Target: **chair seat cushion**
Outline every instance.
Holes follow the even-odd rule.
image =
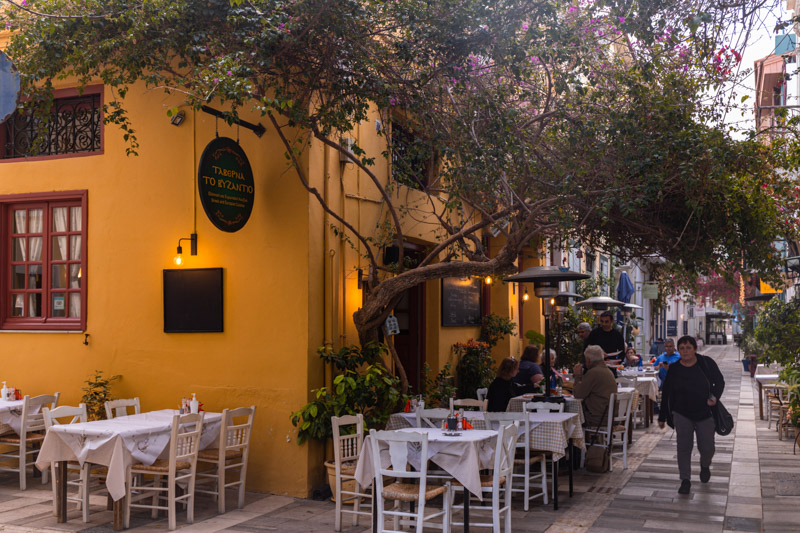
[[[492,487],[494,484],[494,480],[492,475],[480,475],[480,482],[482,487]],[[501,476],[498,481],[500,487],[504,484],[506,480],[505,476]],[[452,485],[457,486],[463,486],[460,482],[456,480],[452,481]]]
[[[9,434],[7,435],[0,436],[0,443],[13,444],[20,444],[20,437],[15,434]],[[44,440],[45,435],[42,433],[28,433],[26,437],[26,442],[31,443],[40,442]]]
[[[220,449],[216,448],[209,449],[198,451],[198,460],[217,460],[219,456],[219,450]],[[231,459],[243,457],[243,450],[226,450],[225,457],[227,459]]]
[[[394,500],[406,501],[408,502],[417,501],[419,496],[419,485],[403,483],[394,483],[385,486],[382,492],[384,498]],[[445,493],[447,489],[444,485],[426,485],[425,499],[428,500]]]
[[[533,464],[541,461],[545,459],[545,455],[541,454],[533,455],[534,452],[531,452],[531,456],[529,460],[529,464]],[[524,457],[522,458],[517,458],[513,461],[515,465],[524,465],[525,461]]]
[[[131,465],[132,470],[139,472],[169,473],[169,460],[157,460],[151,465],[146,465],[139,463]],[[191,468],[191,463],[187,461],[176,461],[176,470],[183,470]]]

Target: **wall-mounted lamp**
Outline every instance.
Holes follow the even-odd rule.
[[[186,115],[185,111],[182,110],[177,113],[171,117],[170,121],[172,125],[177,126],[179,126],[185,121]]]
[[[523,296],[523,301],[527,302],[529,300],[529,296],[527,288],[526,287]]]
[[[182,256],[183,251],[182,249],[181,242],[185,240],[190,240],[190,255],[194,256],[197,255],[197,233],[192,233],[189,238],[180,238],[178,242],[177,250],[176,255],[173,262],[177,265],[181,265],[183,261]]]
[[[493,283],[493,279],[492,276],[486,276],[484,280],[484,282],[486,285],[490,285]]]

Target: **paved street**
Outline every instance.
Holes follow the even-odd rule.
[[[515,532],[601,533],[622,532],[787,532],[800,530],[800,455],[792,455],[793,438],[778,440],[776,432],[757,418],[757,395],[748,374],[743,373],[736,347],[708,347],[704,352],[718,361],[727,381],[723,401],[737,420],[735,432],[727,437],[717,437],[717,451],[709,484],[701,484],[697,478],[699,468],[696,457],[694,463],[692,493],[686,497],[677,494],[678,483],[675,440],[672,430],[655,428],[635,430],[635,443],[629,450],[627,471],[618,462],[613,473],[602,475],[583,473],[576,476],[576,494],[571,499],[563,492],[560,511],[554,512],[551,506],[536,505],[528,512],[514,511],[513,528]],[[243,532],[294,531],[322,532],[333,531],[333,503],[251,493],[244,509],[217,515],[215,504],[207,499],[199,499],[195,525],[187,525],[179,514],[179,528],[185,531],[239,531]],[[1,474],[0,483],[0,530],[9,532],[54,531],[110,532],[111,513],[104,510],[104,498],[95,499],[90,524],[82,524],[77,511],[72,510],[68,524],[57,525],[53,516],[49,488],[34,482],[24,494],[16,489],[17,477],[13,474]],[[152,522],[147,513],[133,519],[133,531],[166,531],[166,520]],[[353,533],[368,529],[364,520],[361,525],[344,529]]]

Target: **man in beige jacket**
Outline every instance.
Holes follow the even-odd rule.
[[[585,417],[585,426],[595,428],[607,417],[607,410],[611,395],[617,391],[617,384],[612,372],[606,365],[604,361],[604,352],[599,346],[591,345],[586,348],[584,353],[588,369],[584,374],[583,365],[579,364],[574,367],[574,375],[575,381],[573,391],[574,398],[583,399],[583,409]]]

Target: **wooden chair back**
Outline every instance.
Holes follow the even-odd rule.
[[[86,404],[82,403],[78,407],[70,406],[61,406],[51,409],[47,407],[42,408],[42,413],[46,430],[55,425],[65,424],[84,423],[88,420]],[[59,421],[61,419],[69,419],[67,422]]]
[[[416,411],[416,427],[423,427],[442,428],[442,421],[446,419],[449,415],[449,410],[442,408],[425,409],[424,407],[418,407]]]
[[[33,397],[26,395],[23,399],[20,438],[23,443],[28,432],[42,432],[46,430],[43,412],[41,408],[49,404],[52,410],[57,406],[60,395],[60,392],[53,395],[41,395]]]
[[[359,413],[356,415],[346,415],[339,417],[331,417],[333,432],[334,458],[338,471],[344,462],[353,461],[357,461],[363,445],[364,431],[363,415]]]
[[[563,412],[564,408],[564,403],[544,402],[527,402],[524,406],[524,412]]]
[[[128,408],[132,407],[134,411],[134,414],[141,414],[140,402],[139,398],[136,397],[131,399],[118,399],[105,402],[106,419],[111,419],[122,416],[129,416]]]

